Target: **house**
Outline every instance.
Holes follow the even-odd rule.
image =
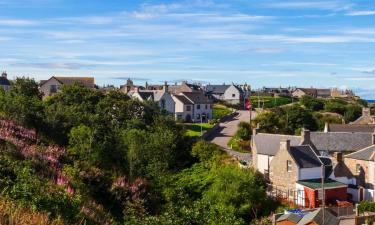
[[[134,91],[130,91],[128,94],[130,97],[138,99],[140,101],[152,101],[157,102],[160,108],[165,110],[170,113],[173,114],[175,113],[175,103],[171,95],[168,91],[168,86],[165,82],[163,90],[140,90],[136,87]]]
[[[68,77],[56,76],[52,76],[50,79],[46,80],[42,80],[40,83],[40,90],[43,94],[43,98],[54,95],[58,92],[62,85],[69,85],[77,83],[83,85],[84,87],[91,88],[95,88],[95,84],[94,79],[93,77]]]
[[[9,80],[7,78],[7,73],[4,71],[0,77],[0,88],[1,88],[6,91],[10,90],[11,85]]]
[[[333,88],[331,91],[331,97],[334,98],[351,98],[355,97],[355,95],[353,91],[349,89],[341,90],[340,90],[337,88]]]
[[[362,109],[362,113],[361,117],[360,117],[356,120],[350,123],[351,124],[358,124],[367,125],[372,124],[370,125],[375,125],[375,116],[371,115],[371,111],[370,108],[365,107],[363,108]]]
[[[207,85],[205,90],[206,90],[208,96],[212,99],[224,101],[229,104],[240,104],[246,96],[245,97],[245,92],[238,86],[233,84],[231,85],[227,85],[223,84],[225,85]]]
[[[254,129],[253,132],[252,141],[253,167],[260,171],[262,174],[268,174],[270,163],[279,150],[279,144],[281,140],[286,139],[291,140],[291,146],[295,146],[305,144],[307,144],[313,147],[313,149],[317,151],[319,155],[332,156],[338,152],[354,152],[369,146],[372,145],[372,133],[366,133],[358,132],[354,133],[350,132],[311,132],[307,130],[302,130],[301,136],[260,133],[257,131],[260,129]]]
[[[274,223],[272,224],[279,225],[320,225],[324,224],[329,225],[339,225],[340,221],[340,219],[333,215],[330,210],[326,209],[324,209],[324,217],[323,215],[323,211],[322,207],[317,209],[311,210],[303,210],[305,211],[300,210],[290,211],[292,212],[287,211],[283,214],[275,214],[274,217]]]
[[[280,146],[279,150],[270,163],[269,179],[273,189],[275,189],[282,193],[283,197],[288,199],[298,205],[305,207],[314,208],[319,206],[322,201],[322,196],[320,192],[322,191],[322,178],[324,178],[324,187],[326,204],[334,204],[336,200],[345,201],[347,200],[347,185],[343,183],[332,180],[328,178],[332,168],[332,164],[331,159],[319,156],[317,151],[310,145],[304,145],[290,146],[290,140],[285,139],[280,142]]]
[[[127,81],[125,85],[120,85],[120,92],[127,94],[131,91],[134,91],[136,87],[137,88],[140,90],[144,88],[137,86],[135,86],[133,81],[129,78],[128,80],[127,78]]]
[[[355,190],[353,190],[357,192],[352,194],[354,199],[358,202],[362,200],[375,201],[374,189],[375,181],[375,140],[373,145],[365,148],[356,152],[346,155],[344,160],[345,164],[354,178],[355,178],[355,183],[349,183],[355,185]]]
[[[184,93],[191,92],[199,92],[203,93],[204,92],[202,86],[197,84],[189,84],[188,82],[184,81],[179,85],[175,84],[176,85],[170,85],[169,88],[169,92],[174,95],[178,95],[184,92]]]
[[[292,93],[294,88],[290,87],[286,88],[280,87],[273,88],[275,87],[264,87],[260,89],[253,92],[254,95],[265,96],[292,96]]]
[[[180,120],[196,122],[206,122],[210,119],[212,119],[212,108],[211,101],[201,92],[183,92],[178,95],[171,95],[175,103],[175,116],[177,120]]]
[[[307,95],[316,98],[330,98],[331,96],[331,89],[325,89],[307,88],[298,88],[292,92],[292,96],[294,97],[301,98],[301,97]]]

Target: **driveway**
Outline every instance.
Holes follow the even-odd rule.
[[[230,155],[231,155],[239,160],[243,160],[249,163],[251,162],[251,153],[242,153],[235,151],[232,150],[228,148],[227,144],[229,141],[235,134],[238,128],[238,124],[243,121],[248,123],[250,119],[250,115],[249,111],[245,110],[238,110],[236,114],[233,116],[227,119],[219,124],[219,129],[213,133],[212,133],[208,139],[212,142],[220,146],[225,151]],[[252,112],[252,118],[254,119],[256,116],[256,112]]]

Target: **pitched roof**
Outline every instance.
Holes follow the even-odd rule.
[[[333,132],[360,132],[373,133],[375,129],[375,124],[328,124],[328,131]]]
[[[94,88],[95,86],[94,77],[66,77],[58,76],[54,76],[50,78],[50,79],[54,78],[62,84],[68,84],[66,85],[77,83],[81,84],[86,87],[90,88]],[[42,85],[47,82],[46,81],[42,83],[40,84]]]
[[[302,215],[297,214],[293,213],[287,213],[289,214],[284,214],[280,216],[277,220],[277,222],[280,222],[286,220],[296,223],[297,223],[302,219]]]
[[[193,104],[189,99],[182,95],[174,95],[175,98],[181,102],[186,105],[191,105]]]
[[[203,93],[199,92],[183,92],[182,95],[183,95],[187,98],[192,102],[195,104],[207,104],[211,102],[209,100]]]
[[[318,209],[307,214],[296,224],[299,225],[305,225],[309,224],[313,222],[317,224],[323,224],[323,212],[321,208]],[[324,224],[334,225],[338,225],[340,221],[339,219],[332,214],[329,210],[325,209],[324,218]]]
[[[309,95],[315,96],[316,94],[317,96],[317,89],[313,88],[297,88],[298,91],[298,89]]]
[[[372,145],[372,133],[359,133],[337,132],[311,132],[310,137],[312,142],[319,151],[341,152],[348,151],[356,151]]]
[[[214,94],[224,94],[226,90],[231,86],[229,85],[207,85],[206,87],[206,91],[209,92],[210,92]]]
[[[143,100],[147,100],[160,101],[165,92],[162,90],[139,90],[138,92],[141,97]]]
[[[144,100],[152,100],[153,102],[154,98],[154,93],[152,92],[138,92],[139,96]]]
[[[291,146],[289,151],[292,157],[295,161],[297,164],[299,168],[310,168],[319,167],[323,164],[319,158],[312,148],[308,145],[301,145],[299,146]]]
[[[0,76],[0,85],[9,86],[10,86],[10,82],[9,81],[6,77],[2,76]]]
[[[320,97],[327,97],[331,96],[331,90],[329,89],[316,89],[317,96]]]
[[[280,147],[280,141],[283,140],[287,139],[291,141],[291,146],[296,146],[301,144],[302,138],[299,136],[288,135],[272,134],[263,133],[259,133],[255,135],[253,135],[253,140],[258,154],[269,155],[275,156],[278,151]]]
[[[373,145],[368,147],[353,153],[349,154],[344,157],[349,158],[360,160],[372,161],[374,160],[375,146],[375,145]]]

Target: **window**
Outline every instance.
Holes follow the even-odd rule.
[[[197,120],[201,119],[201,118],[200,114],[197,114]]]
[[[50,93],[57,93],[58,87],[58,85],[50,85]]]
[[[292,172],[292,162],[289,160],[287,160],[287,172]]]
[[[186,107],[186,111],[191,111],[191,106],[189,105],[187,106]]]
[[[197,106],[198,111],[200,108],[201,108],[199,103]]]
[[[360,174],[361,170],[361,165],[360,164],[356,164],[356,173],[359,174]]]
[[[206,103],[205,108],[206,109],[208,109],[208,105]]]
[[[232,94],[232,97],[235,97],[235,94]]]

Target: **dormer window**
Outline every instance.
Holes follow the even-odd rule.
[[[287,168],[287,172],[292,172],[292,162],[289,160],[287,160],[287,166],[286,164]]]

